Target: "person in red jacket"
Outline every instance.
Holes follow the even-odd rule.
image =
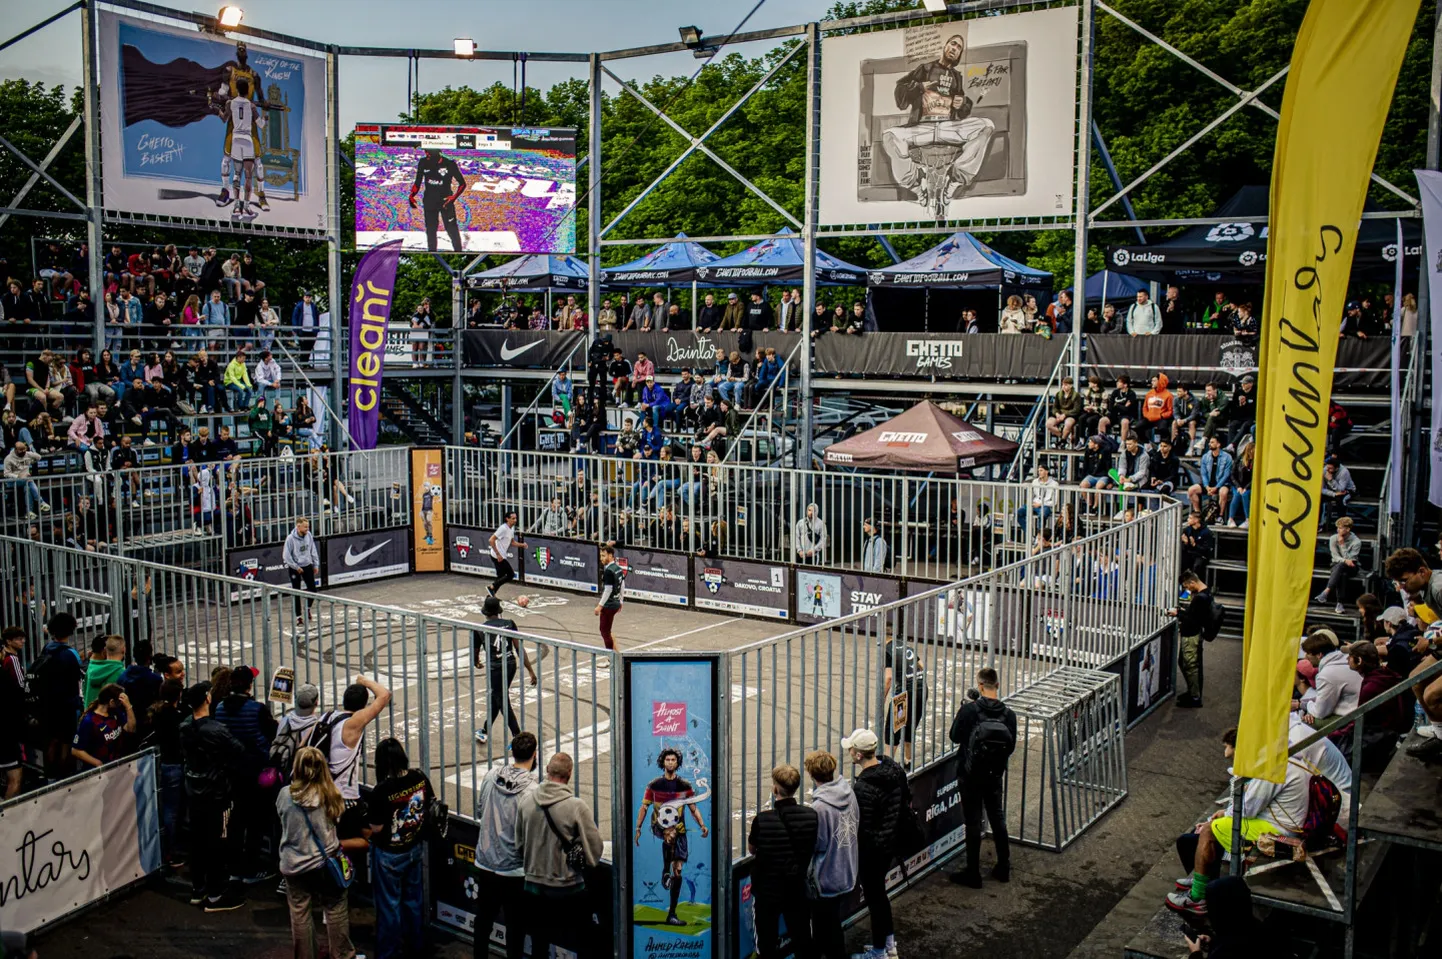
[[[1164,373],[1158,372],[1152,378],[1152,389],[1143,397],[1142,409],[1144,424],[1144,435],[1147,440],[1154,443],[1161,438],[1171,439],[1174,414],[1173,394],[1168,390],[1168,378]]]

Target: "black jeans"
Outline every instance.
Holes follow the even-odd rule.
[[[961,790],[965,827],[966,872],[970,874],[979,873],[980,838],[982,834],[982,815],[984,811],[992,831],[998,867],[1008,867],[1010,862],[1009,845],[1001,779],[973,778],[963,782]]]
[[[247,768],[237,773],[240,779],[250,782],[235,789],[234,802],[227,827],[226,840],[228,862],[231,869],[238,875],[245,877],[264,871],[266,854],[263,848],[271,834],[275,813],[275,801],[273,792],[268,802],[265,795],[255,783],[255,774]]]
[[[509,561],[504,559],[498,560],[492,557],[492,562],[496,572],[496,580],[490,588],[491,595],[498,595],[501,588],[517,578],[516,574]]]
[[[292,589],[298,590],[305,589],[314,594],[318,591],[318,569],[314,566],[308,566],[300,570],[288,569]],[[294,614],[297,619],[301,618],[303,614],[300,596],[293,597]],[[314,606],[314,598],[307,599],[305,608],[307,611]]]
[[[1348,600],[1344,594],[1347,590],[1347,586],[1354,576],[1356,568],[1342,562],[1332,566],[1327,585],[1328,592],[1333,601],[1337,603],[1344,603]]]
[[[831,959],[849,959],[845,946],[843,927],[843,909],[848,896],[843,894],[835,896],[818,898],[810,901],[811,909],[812,935],[816,955]]]
[[[891,904],[886,889],[886,875],[889,869],[889,860],[884,860],[878,855],[867,855],[863,852],[859,870],[859,882],[869,911],[871,931],[871,945],[875,948],[884,947],[887,937],[894,935],[894,924]]]
[[[224,894],[229,883],[230,874],[227,835],[232,806],[230,801],[191,797],[189,808],[191,844],[191,869],[192,885],[195,895],[217,898]]]
[[[810,928],[810,902],[806,897],[803,879],[796,882],[802,887],[789,894],[757,894],[755,898],[755,921],[757,948],[760,959],[779,959],[783,954],[779,944],[779,920],[784,917],[792,955],[797,959],[810,959],[814,952]]]
[[[478,894],[473,937],[473,954],[476,959],[488,956],[491,931],[498,912],[504,912],[507,959],[522,959],[526,932],[524,882],[522,877],[503,876],[483,869],[477,869],[476,874]]]
[[[503,668],[499,663],[489,668],[489,693],[490,703],[488,719],[482,729],[488,732],[495,719],[504,709],[509,730],[513,736],[522,730],[509,700],[507,677]],[[511,669],[509,678],[514,680],[515,670]]]
[[[559,930],[565,930],[564,937],[574,945],[574,951],[578,959],[596,959],[601,953],[596,944],[595,925],[592,920],[591,898],[584,888],[569,891],[553,890],[538,886],[543,892],[527,892],[525,906],[528,916],[528,931],[532,942],[531,954],[534,958],[550,956],[550,946],[555,942],[554,935]]]

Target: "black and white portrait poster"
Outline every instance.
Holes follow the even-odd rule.
[[[827,225],[1070,214],[1073,202],[1079,18],[1076,6],[968,19],[823,39],[820,220]]]

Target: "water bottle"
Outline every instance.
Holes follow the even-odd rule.
[[[1414,728],[1418,728],[1429,725],[1429,720],[1420,702],[1417,702],[1414,707]]]

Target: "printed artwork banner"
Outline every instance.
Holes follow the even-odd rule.
[[[105,210],[213,221],[227,226],[260,225],[322,230],[327,226],[325,174],[326,66],[322,58],[271,48],[240,36],[226,37],[100,10],[98,48],[102,165]]]
[[[444,572],[446,567],[446,543],[444,517],[444,503],[445,481],[441,449],[411,449],[412,480],[411,485],[413,525],[414,572]]]

